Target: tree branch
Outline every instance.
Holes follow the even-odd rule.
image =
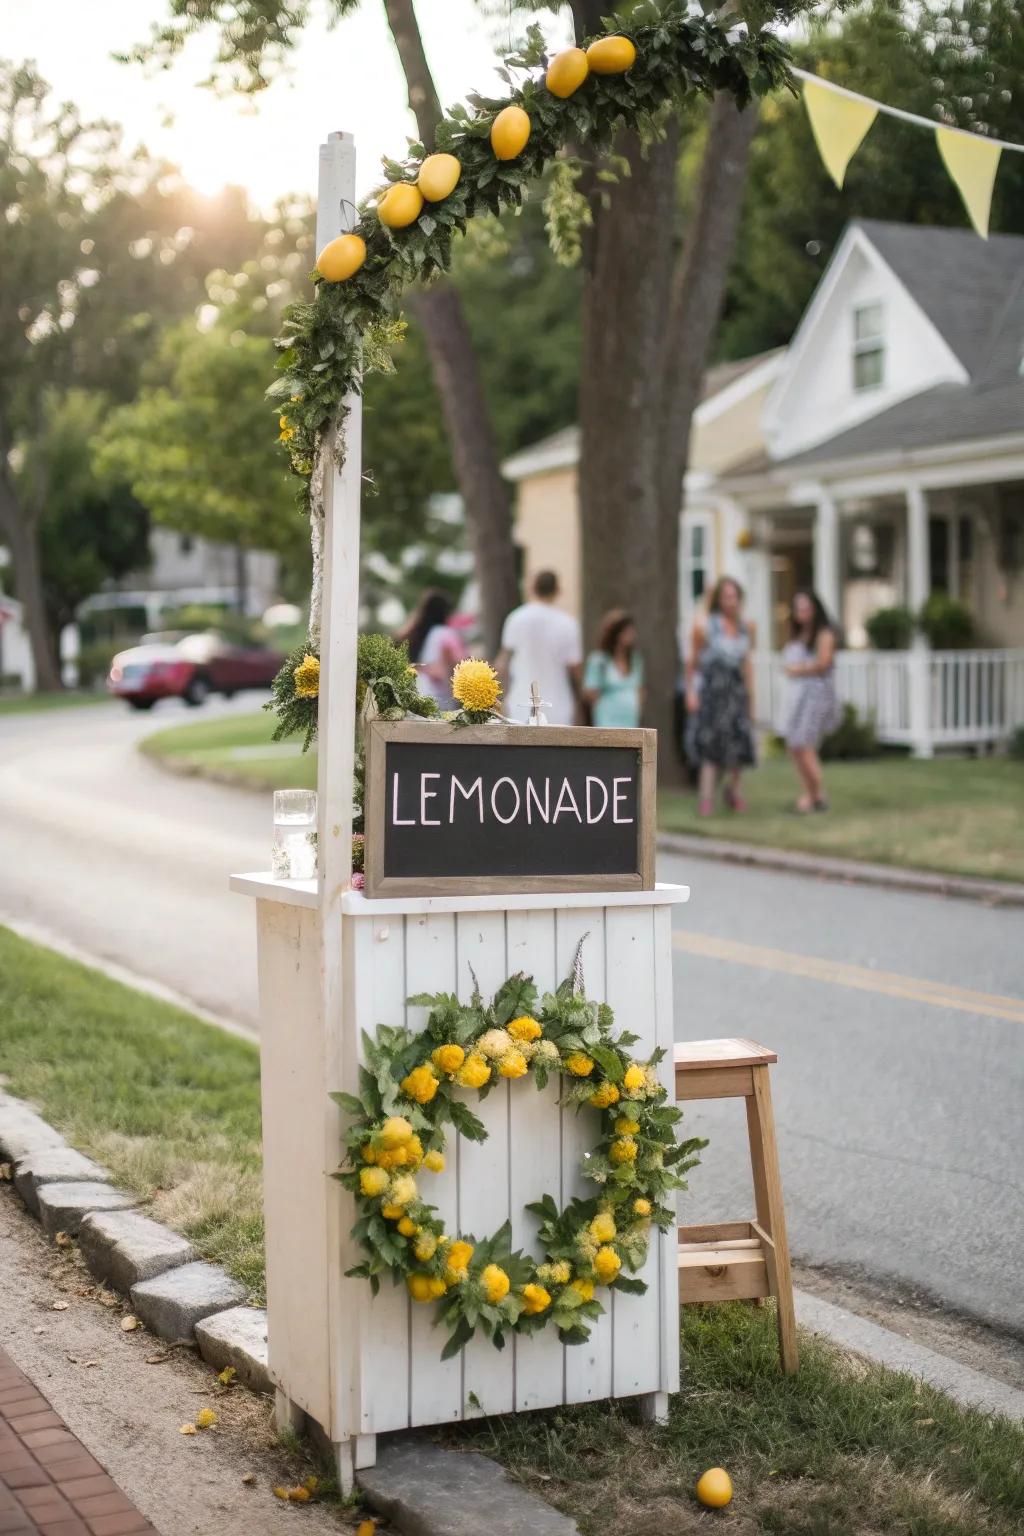
[[[441,106],[426,56],[412,0],[384,0],[384,7],[406,79],[409,105],[415,116],[420,140],[428,151],[433,149],[436,126],[442,115]]]

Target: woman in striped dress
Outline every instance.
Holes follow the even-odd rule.
[[[819,751],[821,740],[839,725],[841,713],[834,680],[835,634],[822,603],[814,592],[804,589],[793,596],[790,619],[790,640],[782,652],[790,689],[785,737],[802,789],[794,809],[801,814],[827,810]]]

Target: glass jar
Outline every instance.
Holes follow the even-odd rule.
[[[315,791],[302,789],[286,789],[273,792],[273,836],[271,868],[276,879],[311,880],[317,877],[317,796]]]

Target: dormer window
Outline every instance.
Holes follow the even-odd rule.
[[[884,381],[885,346],[883,330],[884,312],[881,303],[873,303],[855,307],[853,314],[853,388],[858,392],[880,387]]]

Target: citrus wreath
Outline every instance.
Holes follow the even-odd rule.
[[[520,973],[508,978],[486,1007],[477,986],[468,1005],[452,994],[416,995],[408,1002],[430,1009],[423,1032],[381,1026],[375,1040],[365,1034],[359,1096],[343,1093],[331,1095],[352,1120],[343,1137],[347,1155],[336,1177],[354,1196],[360,1212],[351,1234],[367,1256],[347,1274],[368,1278],[375,1295],[386,1271],[419,1303],[439,1302],[439,1320],[449,1332],[441,1358],[453,1356],[479,1328],[500,1350],[509,1334],[524,1335],[553,1323],[563,1343],[583,1343],[603,1309],[598,1289],[642,1294],[647,1286],[635,1277],[647,1258],[651,1226],[668,1231],[677,1217],[665,1197],[683,1187],[704,1140],[677,1140],[678,1108],[670,1103],[655,1070],[663,1051],[637,1062],[628,1053],[639,1037],[615,1030],[612,1009],[585,998],[578,949],[572,973],[555,991],[540,998],[532,979]],[[560,1104],[595,1108],[602,1118],[599,1140],[583,1159],[585,1175],[599,1187],[592,1199],[575,1198],[561,1211],[550,1195],[524,1207],[538,1218],[542,1261],[512,1249],[509,1222],[488,1238],[450,1234],[420,1191],[417,1175],[445,1171],[446,1125],[472,1140],[486,1141],[486,1128],[457,1092],[468,1089],[482,1099],[499,1083],[531,1077],[540,1090],[556,1072],[564,1081]]]

